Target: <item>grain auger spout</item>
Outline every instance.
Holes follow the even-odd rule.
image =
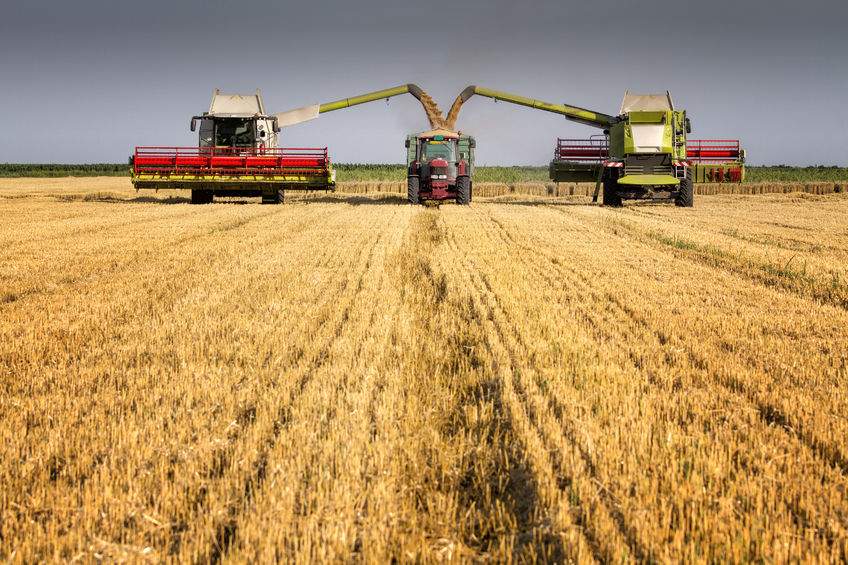
[[[574,106],[562,104],[555,104],[473,85],[465,88],[455,100],[446,119],[447,128],[454,129],[462,104],[475,95],[486,97],[536,109],[564,115],[567,119],[602,129],[606,129],[619,120],[617,117]]]
[[[304,107],[276,114],[279,126],[284,127],[307,121],[316,118],[321,114],[366,103],[390,98],[408,93],[420,101],[432,128],[444,127],[444,120],[436,103],[425,91],[415,84],[409,83],[352,97]]]

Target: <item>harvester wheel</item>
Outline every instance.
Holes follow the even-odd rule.
[[[693,182],[691,177],[687,175],[687,178],[681,179],[678,193],[675,199],[675,205],[679,207],[694,207],[694,197]]]
[[[456,194],[457,192],[456,200],[457,204],[466,205],[470,204],[471,200],[471,182],[469,176],[459,176],[456,181]]]
[[[211,190],[195,189],[191,189],[191,204],[207,204],[212,202],[213,198],[213,193]]]
[[[280,204],[283,200],[283,190],[281,189],[270,192],[263,192],[262,197],[262,204]]]
[[[408,200],[410,204],[420,204],[420,198],[419,194],[420,188],[420,178],[416,176],[408,176]]]
[[[622,200],[616,190],[617,186],[617,180],[608,175],[603,178],[603,206],[619,207],[622,206]]]

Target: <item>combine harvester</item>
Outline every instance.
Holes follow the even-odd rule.
[[[672,200],[677,206],[690,207],[694,204],[694,181],[728,181],[741,182],[744,178],[744,153],[737,140],[694,140],[687,142],[687,134],[692,131],[685,110],[676,110],[670,94],[634,94],[626,91],[618,115],[614,116],[573,106],[545,102],[477,86],[469,86],[459,96],[452,107],[449,120],[455,120],[461,105],[475,94],[540,110],[561,114],[570,120],[602,129],[604,134],[581,140],[558,139],[555,157],[550,166],[550,178],[557,182],[596,181],[595,200],[602,185],[604,205],[619,207],[624,199]]]
[[[260,92],[251,95],[223,94],[218,90],[214,91],[209,111],[192,118],[190,129],[199,133],[198,145],[191,147],[136,147],[130,159],[132,182],[136,189],[190,189],[192,204],[211,203],[214,196],[261,196],[263,204],[283,202],[285,190],[318,190],[331,191],[335,189],[335,173],[332,168],[327,148],[278,148],[280,128],[316,118],[319,114],[408,93],[419,99],[429,116],[435,103],[414,83],[276,114],[266,113]]]

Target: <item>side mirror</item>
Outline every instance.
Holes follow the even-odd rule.
[[[472,137],[469,141],[469,147],[472,148],[476,148],[476,140],[473,138]]]
[[[405,141],[405,147],[408,149],[410,145],[410,141],[411,140],[407,139]]]
[[[275,133],[280,133],[281,129],[278,122],[278,118],[274,117],[273,120],[273,126],[272,126]]]
[[[196,118],[193,117],[191,120],[190,125],[190,131],[194,132],[196,129]]]
[[[691,123],[689,117],[685,118],[685,129],[687,134],[690,133],[691,133]]]

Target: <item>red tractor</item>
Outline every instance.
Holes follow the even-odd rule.
[[[417,204],[427,201],[455,200],[459,204],[470,204],[472,197],[472,182],[475,141],[473,137],[446,130],[433,130],[415,135],[409,135],[406,140],[408,172],[408,199],[410,203]]]

